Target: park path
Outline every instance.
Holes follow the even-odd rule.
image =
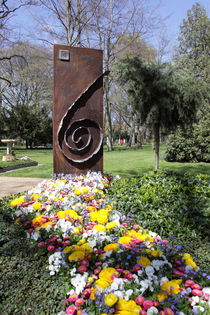
[[[34,187],[44,179],[42,178],[30,178],[18,177],[14,177],[0,176],[0,199],[2,199],[2,198],[10,195],[11,194],[17,194],[15,193],[23,192],[29,190]]]

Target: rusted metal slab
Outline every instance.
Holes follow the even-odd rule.
[[[54,160],[54,173],[59,174],[61,173],[66,174],[78,174],[85,173],[90,170],[95,171],[103,171],[103,151],[102,146],[103,136],[102,132],[103,128],[103,87],[102,60],[103,56],[101,50],[60,45],[54,45],[54,94],[53,117],[53,138]]]

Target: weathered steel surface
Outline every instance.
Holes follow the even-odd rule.
[[[54,173],[58,174],[62,173],[67,174],[78,174],[85,173],[89,170],[102,171],[103,167],[102,133],[103,123],[103,86],[102,63],[102,51],[93,49],[85,48],[72,47],[60,45],[54,45],[54,94],[53,117],[53,138],[54,160]],[[67,54],[62,54],[62,50],[67,51]],[[61,60],[62,56],[68,60]]]

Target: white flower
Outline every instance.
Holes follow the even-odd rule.
[[[158,309],[155,307],[154,306],[150,307],[147,311],[147,315],[154,315],[159,313]]]
[[[34,231],[34,232],[30,234],[30,238],[33,239],[37,241],[40,236],[40,234],[38,232]]]
[[[114,290],[114,294],[120,299],[123,299],[124,298],[123,291],[119,290],[115,291]]]
[[[126,291],[125,294],[125,300],[128,301],[133,293],[133,291],[134,290],[130,289]]]
[[[78,274],[73,278],[71,280],[71,284],[75,287],[75,291],[78,295],[79,294],[84,290],[87,280],[88,276],[88,274],[86,271],[83,275],[79,274]]]
[[[162,277],[160,280],[160,286],[164,283],[169,281],[170,280],[166,277]]]
[[[127,279],[115,278],[114,279],[111,285],[110,286],[110,290],[120,290],[122,291],[124,287],[125,283],[129,282],[128,281]]]
[[[63,256],[61,252],[57,252],[53,253],[53,254],[49,256],[48,260],[49,264],[48,268],[50,272],[50,275],[55,275],[59,270],[63,260]]]
[[[140,290],[142,294],[148,289],[150,285],[150,281],[147,279],[143,280],[140,281],[140,286],[141,286]]]
[[[148,277],[154,274],[154,268],[151,266],[147,266],[145,269],[145,271]]]
[[[195,306],[192,308],[198,311],[203,312],[205,311],[205,308],[201,306],[197,305],[199,306]]]
[[[192,271],[193,269],[194,268],[190,265],[186,265],[185,269],[186,273]]]

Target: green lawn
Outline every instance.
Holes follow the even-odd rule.
[[[124,146],[117,146],[114,151],[108,152],[105,148],[104,155],[104,171],[113,174],[118,174],[122,176],[135,176],[143,174],[153,170],[153,151],[151,145],[144,145],[142,150],[137,150],[134,148],[128,148]],[[8,172],[1,175],[0,176],[29,177],[51,178],[53,171],[53,152],[49,149],[36,149],[30,150],[16,149],[15,151],[18,158],[26,155],[33,160],[39,162],[38,166],[25,169],[21,169]],[[160,163],[160,169],[165,170],[171,170],[179,172],[189,172],[193,174],[197,174],[201,173],[210,175],[210,163],[171,163],[164,161],[164,146],[161,146]],[[0,148],[0,160],[2,155],[7,150],[4,148]]]

